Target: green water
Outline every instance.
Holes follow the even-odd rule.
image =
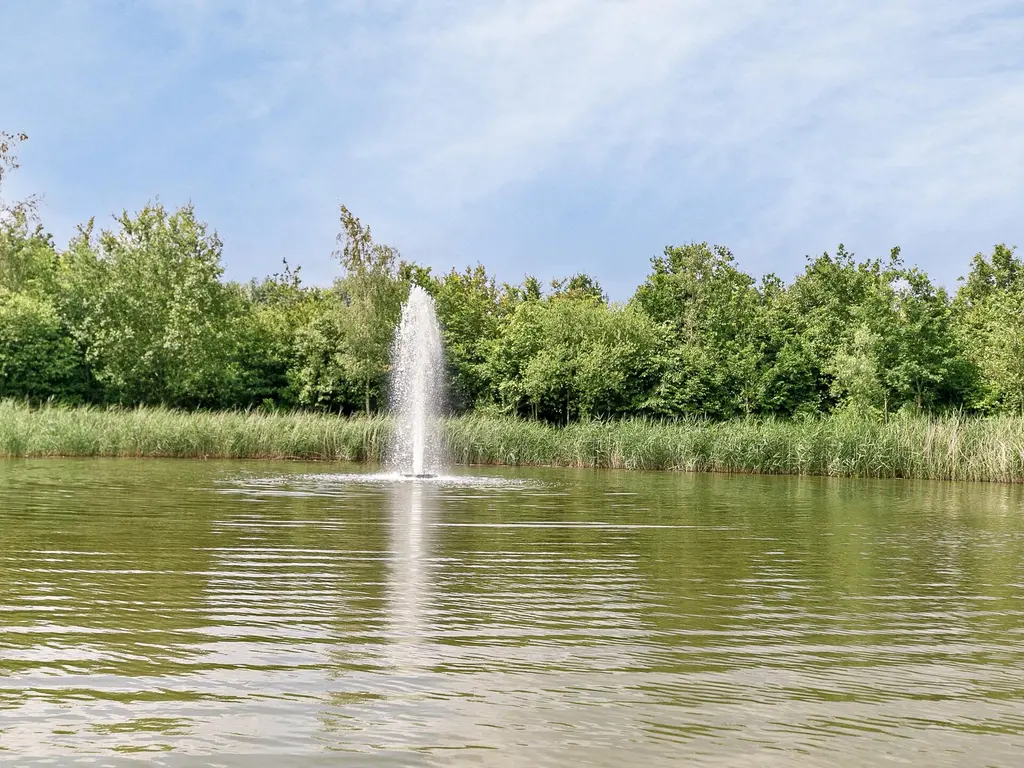
[[[102,755],[96,766],[146,759],[158,764],[267,765],[435,765],[1020,766],[1024,752],[1024,489],[1010,486],[610,472],[479,470],[474,479],[445,483],[384,483],[312,473],[359,473],[365,468],[293,464],[101,460],[0,462],[0,760],[20,764]]]

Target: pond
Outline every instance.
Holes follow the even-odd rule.
[[[1017,765],[1024,748],[1024,489],[1012,486],[606,471],[461,469],[463,475],[434,481],[381,481],[367,467],[288,463],[97,460],[0,462],[0,759],[29,764],[100,754],[99,764],[204,764],[210,754],[222,765],[709,765],[734,766]]]

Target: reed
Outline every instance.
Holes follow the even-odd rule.
[[[0,457],[65,456],[158,457],[187,458],[245,458],[377,461],[383,457],[390,435],[390,421],[384,417],[348,419],[328,415],[299,412],[235,411],[179,411],[161,408],[116,408],[43,406],[34,409],[18,402],[0,401]]]
[[[847,416],[802,420],[747,419],[720,423],[695,420],[664,421],[645,419],[582,422],[561,428],[519,419],[474,414],[445,420],[442,436],[450,459],[456,464],[502,464],[780,474],[795,474],[1011,482],[1024,482],[1024,418],[1008,416],[981,418],[959,415],[937,417],[900,416],[884,422]],[[380,462],[385,456],[393,426],[389,417],[345,417],[304,412],[187,412],[159,408],[33,407],[4,400],[0,404],[0,457],[86,456],[337,460]]]

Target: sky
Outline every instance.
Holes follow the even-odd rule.
[[[18,153],[23,167],[4,184],[5,199],[40,193],[42,220],[61,245],[91,216],[108,228],[115,212],[135,211],[154,198],[171,207],[190,202],[223,240],[226,277],[242,280],[279,271],[282,258],[302,267],[304,280],[327,285],[340,271],[331,258],[343,203],[406,258],[442,271],[481,262],[503,282],[590,273],[618,300],[628,299],[664,246],[701,240],[730,246],[743,270],[793,279],[810,255],[834,250],[840,242],[860,257],[885,257],[892,245],[950,289],[967,270],[971,256],[1000,242],[1024,245],[1024,8],[1020,0],[552,0],[351,0],[338,2],[233,0],[6,0],[0,14],[0,130],[30,134]]]

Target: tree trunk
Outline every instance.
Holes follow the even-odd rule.
[[[366,416],[370,417],[370,383],[368,378],[364,382],[365,410]]]

